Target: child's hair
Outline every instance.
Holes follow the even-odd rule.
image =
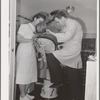
[[[46,23],[45,22],[41,22],[37,24],[36,27],[36,33],[45,33],[47,28]]]
[[[66,10],[62,10],[58,11],[58,13],[54,16],[58,18],[59,18],[59,19],[63,17],[67,18],[71,17],[70,16]]]

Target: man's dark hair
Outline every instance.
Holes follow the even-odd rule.
[[[43,18],[45,21],[46,17],[46,16],[40,13],[37,14],[32,17],[32,20],[34,20],[34,18],[38,18],[36,19],[40,18]]]
[[[49,23],[53,21],[54,21],[54,19],[59,10],[52,10],[54,11],[50,12],[50,15],[53,16],[52,20],[47,23]]]
[[[55,16],[59,10],[55,10],[50,13],[51,16]]]
[[[54,16],[60,19],[63,17],[68,18],[71,16],[65,11],[67,10],[59,10],[61,11],[57,11],[59,12]]]

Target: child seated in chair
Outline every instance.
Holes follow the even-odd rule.
[[[56,37],[50,34],[49,34],[46,32],[47,26],[45,22],[42,22],[36,25],[36,34],[38,34],[39,35],[35,41],[36,42],[34,42],[37,54],[38,68],[39,69],[38,72],[38,76],[39,78],[43,78],[43,80],[46,76],[47,63],[46,62],[46,53],[50,53],[56,50],[57,49],[59,49],[57,47],[58,43]]]

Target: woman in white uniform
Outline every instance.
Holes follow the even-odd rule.
[[[20,100],[32,100],[34,97],[27,94],[28,89],[31,83],[36,82],[37,80],[37,66],[36,55],[33,40],[34,42],[34,39],[39,35],[35,34],[35,26],[39,23],[44,21],[45,20],[45,16],[42,14],[39,13],[37,14],[33,17],[33,22],[31,23],[26,24],[22,24],[19,29],[17,36],[17,41],[19,42],[19,46],[18,46],[16,58],[17,62],[16,61],[17,65],[16,80],[16,84],[18,84],[20,92]]]

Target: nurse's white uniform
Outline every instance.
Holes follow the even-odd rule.
[[[37,80],[37,66],[36,55],[34,45],[31,41],[30,43],[20,43],[17,50],[16,61],[17,68],[16,77],[16,84],[28,84],[34,82],[38,81]],[[31,39],[33,36],[35,31],[35,27],[30,23],[28,24],[22,24],[19,29],[18,34],[20,34],[26,39]]]

